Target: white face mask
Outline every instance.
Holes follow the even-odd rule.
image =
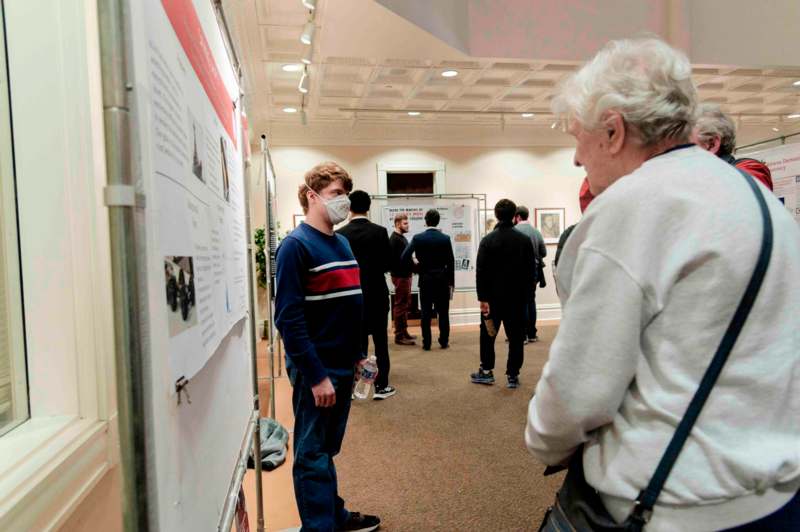
[[[325,206],[328,217],[331,223],[335,225],[345,220],[349,213],[351,204],[349,198],[345,195],[341,195],[328,200],[321,198]]]

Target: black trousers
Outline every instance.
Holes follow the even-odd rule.
[[[431,322],[434,308],[438,316],[439,337],[438,341],[441,346],[448,345],[450,329],[449,318],[450,289],[447,284],[433,283],[426,283],[419,286],[419,296],[421,315],[421,326],[423,347],[430,347],[432,342],[431,327]]]
[[[502,323],[509,341],[509,347],[506,374],[510,376],[517,376],[522,366],[524,358],[523,344],[525,332],[526,303],[510,304],[494,303],[490,302],[490,316],[494,321],[497,330]],[[480,334],[480,356],[481,366],[484,371],[493,370],[495,365],[495,343],[497,336],[491,337],[486,330],[485,323],[481,319]]]
[[[526,305],[526,315],[525,332],[529,340],[537,337],[538,331],[536,326],[537,316],[537,311],[535,297],[536,286],[534,286],[534,300]]]
[[[378,374],[374,383],[377,390],[388,386],[390,369],[390,360],[388,346],[388,317],[389,305],[388,298],[365,298],[364,305],[364,318],[362,332],[362,344],[363,352],[367,354],[369,339],[369,335],[372,335],[378,369]]]

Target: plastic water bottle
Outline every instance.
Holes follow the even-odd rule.
[[[490,337],[495,337],[497,334],[497,328],[493,318],[489,315],[490,316],[483,316],[484,324],[486,328],[487,332]]]
[[[359,378],[355,386],[354,393],[355,397],[359,399],[366,399],[369,395],[370,391],[377,376],[378,370],[375,356],[371,355],[361,367]]]

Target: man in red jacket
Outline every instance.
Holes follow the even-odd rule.
[[[732,119],[720,110],[719,106],[711,104],[704,104],[700,106],[697,120],[690,139],[693,143],[715,154],[722,159],[739,169],[746,172],[763,183],[768,189],[773,190],[773,186],[770,169],[762,162],[751,158],[736,159],[733,155],[736,143],[735,132],[735,125]]]

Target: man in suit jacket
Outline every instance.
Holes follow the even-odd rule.
[[[402,262],[411,263],[412,253],[417,257],[419,273],[419,296],[421,311],[421,322],[423,349],[430,350],[432,341],[431,334],[431,320],[434,307],[438,315],[439,335],[438,341],[443,350],[449,346],[449,303],[454,285],[454,255],[450,237],[437,228],[440,220],[440,213],[435,209],[429,209],[425,216],[427,230],[414,236],[401,257]]]
[[[369,194],[359,189],[349,194],[351,215],[349,223],[337,231],[348,240],[360,269],[360,278],[364,301],[363,334],[363,349],[366,354],[368,345],[368,336],[372,334],[379,373],[374,383],[375,387],[373,399],[378,400],[390,397],[396,393],[395,388],[389,385],[390,361],[388,347],[388,325],[389,295],[385,274],[391,267],[391,250],[387,230],[383,227],[369,221],[367,216],[371,203]]]
[[[513,222],[516,206],[511,200],[503,199],[496,204],[494,211],[498,222],[493,231],[485,236],[479,246],[476,269],[476,287],[482,315],[487,319],[492,319],[496,329],[503,323],[509,342],[509,349],[506,374],[509,388],[517,388],[519,384],[518,375],[523,362],[524,321],[526,305],[533,300],[533,283],[535,268],[534,250],[531,240],[521,232],[514,230]],[[493,372],[495,361],[494,347],[496,336],[489,335],[483,319],[480,330],[480,369],[471,375],[472,382],[480,384],[494,384]]]

